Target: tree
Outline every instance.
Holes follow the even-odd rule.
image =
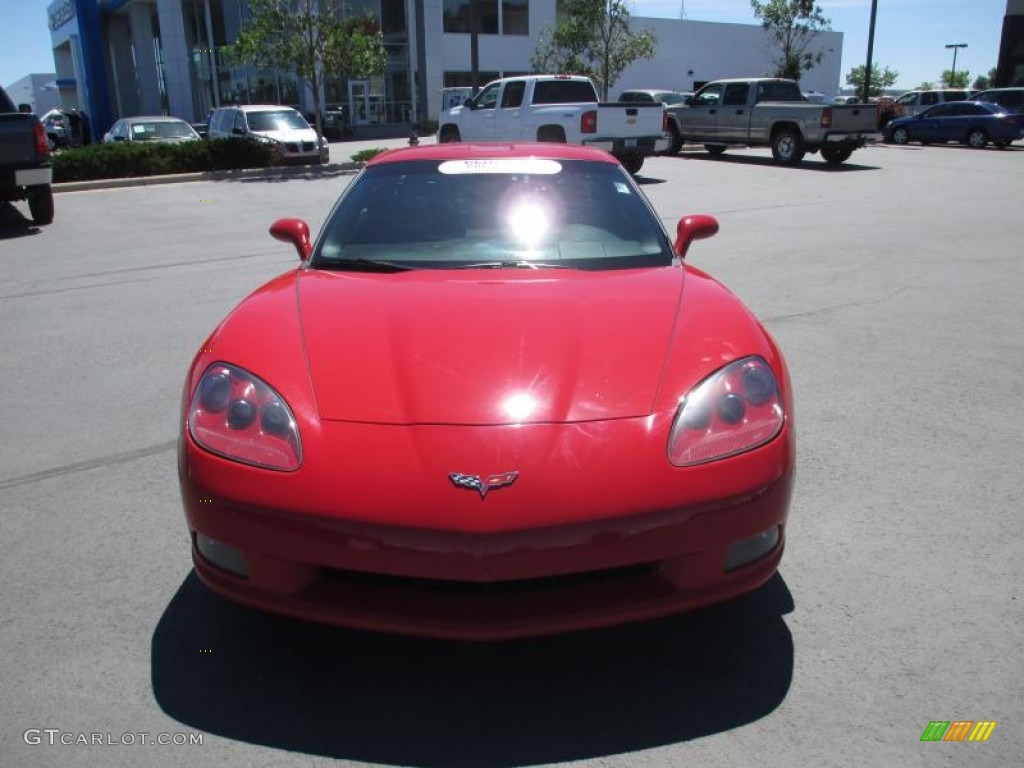
[[[971,88],[979,91],[991,88],[996,76],[996,67],[989,70],[988,75],[979,75],[974,81]]]
[[[250,63],[262,67],[294,71],[311,90],[313,97],[316,129],[319,136],[323,136],[321,110],[321,88],[325,75],[365,77],[382,73],[387,63],[387,55],[379,25],[367,12],[346,17],[344,9],[345,0],[248,0],[251,18],[246,21],[236,43],[229,48],[229,58],[239,63]]]
[[[656,40],[654,33],[646,30],[635,34],[630,28],[630,14],[623,0],[565,0],[560,6],[559,20],[553,30],[549,28],[543,31],[531,58],[533,71],[585,75],[595,81],[604,100],[608,99],[609,90],[629,65],[638,60],[652,58],[655,52]]]
[[[918,86],[918,90],[935,90],[935,84],[929,81],[924,81]]]
[[[814,0],[750,0],[754,14],[770,37],[778,45],[778,54],[774,60],[775,76],[799,80],[802,74],[821,62],[825,54],[824,50],[811,50],[819,33],[831,29],[831,23]]]
[[[872,64],[869,95],[864,93],[866,67],[862,65],[853,68],[847,73],[845,81],[847,85],[854,87],[858,96],[865,101],[871,97],[879,97],[883,95],[885,89],[894,86],[900,73],[885,66],[884,70],[879,69],[877,64]]]
[[[944,70],[940,81],[944,87],[966,89],[970,81],[970,72],[967,70],[959,70],[954,73],[950,70]]]

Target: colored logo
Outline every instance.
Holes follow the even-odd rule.
[[[988,740],[997,724],[997,721],[930,721],[921,737],[920,741],[977,741],[982,742]]]
[[[518,471],[512,471],[491,475],[485,478],[479,476],[456,473],[450,473],[448,478],[458,487],[478,491],[481,498],[485,498],[488,491],[512,484],[518,476]]]

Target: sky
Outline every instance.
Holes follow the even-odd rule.
[[[899,72],[896,88],[912,89],[924,82],[938,83],[943,71],[951,68],[954,52],[945,48],[946,44],[967,43],[968,47],[957,52],[957,71],[969,70],[972,79],[996,67],[1006,0],[878,0],[873,62]],[[0,84],[8,86],[28,74],[54,72],[46,10],[49,0],[0,0],[4,21],[0,29]],[[631,11],[634,17],[680,18],[682,8],[689,20],[756,24],[749,0],[632,0]],[[852,67],[865,64],[870,20],[871,0],[819,0],[819,5],[831,20],[832,29],[844,33],[841,80]]]

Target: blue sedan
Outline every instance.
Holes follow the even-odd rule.
[[[1024,117],[1010,112],[997,104],[973,101],[957,101],[936,105],[916,115],[892,120],[885,128],[886,139],[897,144],[905,144],[912,141],[928,144],[934,142],[961,142],[973,148],[984,148],[990,141],[1000,147],[1005,147],[1021,136],[1024,129]]]

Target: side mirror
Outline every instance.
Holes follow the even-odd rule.
[[[240,127],[234,127],[231,132],[235,135],[244,135],[245,133],[244,129]]]
[[[473,98],[466,98],[463,102],[463,106],[469,109],[473,109],[474,107],[474,103],[472,99]]]
[[[274,222],[269,231],[275,239],[293,244],[302,260],[307,259],[311,253],[312,249],[309,226],[304,220],[292,218],[284,218]]]
[[[719,222],[710,215],[700,214],[682,217],[677,224],[677,237],[673,247],[679,258],[684,258],[691,243],[695,240],[710,238],[719,232]]]
[[[693,97],[691,96],[685,96],[683,102],[682,101],[683,104],[688,106],[693,104]]]

